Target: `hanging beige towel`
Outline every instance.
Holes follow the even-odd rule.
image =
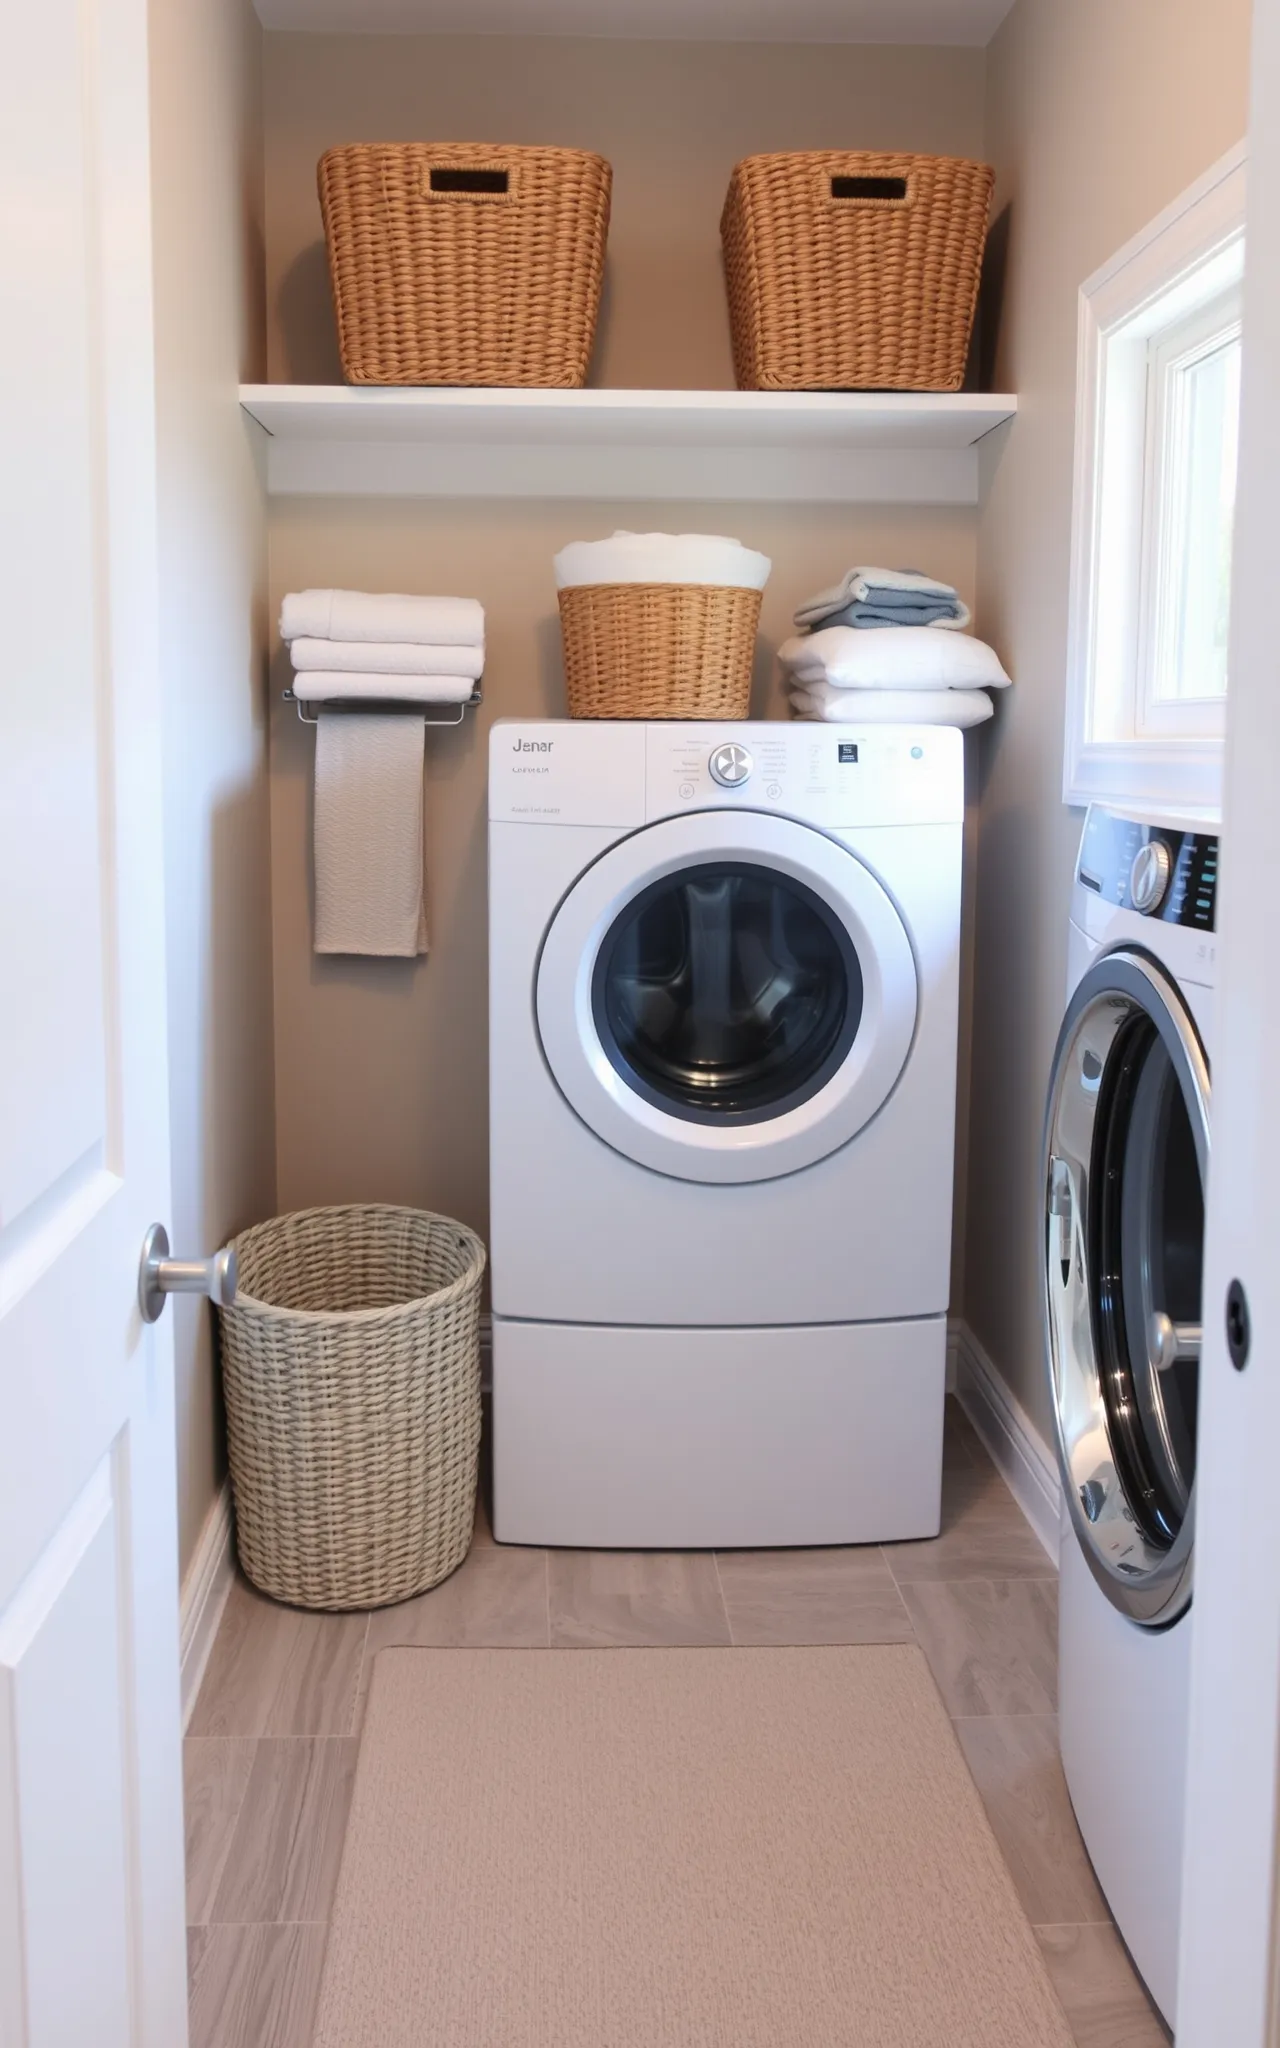
[[[316,953],[410,957],[427,952],[424,888],[424,717],[406,713],[359,713],[321,712],[316,734],[314,844]]]

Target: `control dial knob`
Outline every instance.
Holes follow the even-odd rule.
[[[1164,900],[1172,878],[1173,862],[1168,846],[1161,840],[1152,837],[1143,845],[1135,857],[1131,868],[1129,888],[1132,906],[1143,915],[1154,913]]]
[[[753,759],[749,751],[740,744],[731,742],[717,747],[710,756],[709,769],[713,780],[722,787],[733,788],[743,785],[753,772]]]

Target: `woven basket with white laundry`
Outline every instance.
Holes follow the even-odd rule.
[[[476,1234],[450,1218],[408,1208],[367,1204],[306,1210],[253,1226],[235,1239],[240,1285],[235,1304],[221,1312],[222,1359],[239,1558],[250,1581],[276,1599],[310,1609],[364,1608],[407,1598],[434,1585],[464,1560],[473,1533],[480,1426],[479,1306],[486,1251]]]
[[[618,533],[606,541],[572,543],[555,557],[569,714],[575,718],[724,720],[748,717],[756,637],[769,559],[731,539],[715,536]]]

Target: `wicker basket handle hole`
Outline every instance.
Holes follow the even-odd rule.
[[[836,174],[830,177],[830,192],[832,200],[890,202],[906,203],[908,197],[908,180],[904,177]]]
[[[432,166],[429,173],[429,188],[431,193],[496,197],[509,196],[510,172],[499,168],[475,168],[452,166]]]

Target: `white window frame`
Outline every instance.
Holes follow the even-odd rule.
[[[1238,290],[1243,270],[1245,147],[1241,143],[1080,288],[1077,343],[1077,402],[1063,796],[1071,806],[1099,800],[1181,812],[1216,813],[1221,803],[1222,704],[1191,700],[1173,732],[1169,715],[1153,716],[1146,696],[1154,657],[1148,625],[1159,573],[1152,511],[1159,486],[1160,441],[1155,416],[1166,335],[1174,349],[1201,308]]]

